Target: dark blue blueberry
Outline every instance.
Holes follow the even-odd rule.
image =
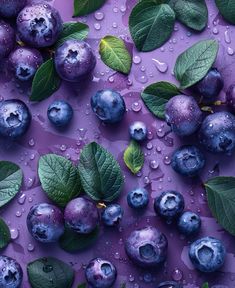
[[[150,226],[145,228],[133,231],[127,239],[125,243],[125,249],[128,256],[135,264],[141,267],[155,267],[157,266],[166,260],[167,254],[168,243],[167,239],[164,234],[160,232],[160,231],[153,227]]]
[[[21,267],[19,263],[15,260],[9,257],[5,256],[1,255],[3,256],[0,256],[0,288],[17,288],[21,287],[21,285],[23,277],[23,272]]]
[[[186,211],[179,217],[177,225],[180,232],[185,235],[190,235],[198,233],[201,227],[201,219],[199,215],[195,213],[190,211]]]
[[[173,191],[165,191],[161,193],[161,195],[156,198],[155,197],[154,206],[155,212],[160,216],[169,220],[173,219],[177,217],[181,214],[184,209],[184,200],[183,196],[179,192]]]
[[[126,110],[125,102],[124,101],[122,97],[118,92],[112,90],[106,89],[108,90],[102,90],[97,92],[91,99],[91,106],[93,111],[97,116],[99,119],[106,123],[116,123],[122,120],[123,117]]]
[[[7,18],[16,17],[21,10],[23,9],[27,2],[27,0],[0,0],[0,15]]]
[[[138,188],[129,192],[127,196],[127,202],[130,207],[135,209],[139,209],[144,208],[148,205],[149,201],[149,197],[148,192],[146,189],[142,188]]]
[[[202,272],[214,272],[220,269],[223,265],[225,261],[226,251],[225,247],[221,241],[212,237],[206,237],[197,240],[190,245],[189,252],[189,256],[192,262],[196,269],[200,270]]]
[[[122,207],[118,204],[110,204],[104,209],[101,216],[102,218],[103,223],[108,226],[114,226],[119,224],[122,219],[124,213]]]
[[[70,122],[73,116],[73,110],[70,104],[63,100],[56,100],[50,105],[47,112],[48,118],[52,124],[58,127],[62,127],[67,126]]]
[[[201,170],[202,170],[205,165],[205,158],[203,153],[197,147],[192,145],[187,145],[189,146],[183,146],[177,149],[174,153],[172,157],[171,167],[178,173],[184,176],[197,176]]]
[[[9,55],[10,52],[14,49],[15,45],[15,33],[13,28],[7,23],[2,20],[0,20],[0,60],[5,57]],[[1,4],[0,6],[1,8]]]
[[[42,204],[37,204],[31,207],[27,217],[27,226],[30,233],[35,239],[41,242],[46,243],[55,242],[61,237],[64,232],[64,223],[63,214],[60,209],[53,205],[45,203],[40,203]]]
[[[218,112],[210,115],[205,118],[202,124],[201,128],[199,132],[199,138],[202,145],[209,151],[215,153],[225,153],[230,154],[235,148],[235,116],[229,112],[224,111]]]
[[[117,274],[117,272],[115,266],[110,262],[106,260],[100,258],[96,258],[92,260],[91,260],[87,266],[85,271],[85,275],[88,283],[92,288],[112,288],[116,280]]]
[[[235,85],[231,85],[228,89],[226,95],[227,105],[232,112],[235,113]]]
[[[165,282],[161,282],[157,287],[158,288],[183,288],[182,284],[179,283],[174,281],[163,281]]]
[[[13,139],[21,136],[26,133],[28,129],[31,122],[31,115],[29,110],[25,103],[19,100],[15,99],[10,99],[12,100],[5,100],[0,102],[0,134],[1,136]]]
[[[137,141],[142,141],[146,139],[147,135],[147,128],[145,124],[145,123],[139,121],[135,121],[137,122],[132,123],[129,128],[129,133],[131,138]]]

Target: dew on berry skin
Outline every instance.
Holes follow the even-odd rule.
[[[177,268],[173,270],[172,275],[172,279],[175,281],[180,281],[182,279],[183,275],[182,271]]]
[[[139,112],[142,108],[142,106],[140,102],[136,102],[132,103],[132,106],[131,107],[134,112]]]
[[[158,60],[154,58],[152,59],[153,61],[155,66],[159,72],[163,73],[167,72],[168,68],[168,65],[165,63]]]
[[[35,248],[33,244],[31,243],[29,243],[27,247],[27,250],[30,252],[34,251]]]
[[[13,240],[17,239],[19,236],[19,230],[16,228],[11,228],[10,231],[12,241]]]

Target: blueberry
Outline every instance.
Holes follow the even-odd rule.
[[[122,120],[123,117],[126,110],[125,102],[119,93],[113,90],[106,89],[108,90],[101,90],[96,93],[91,99],[91,106],[93,111],[97,116],[99,119],[106,123],[116,123]]]
[[[127,202],[130,207],[134,209],[139,209],[144,208],[148,205],[149,201],[149,198],[147,190],[143,188],[138,188],[129,192],[127,196]]]
[[[96,59],[89,44],[80,40],[72,40],[68,40],[58,47],[55,53],[55,65],[57,72],[61,78],[65,80],[71,82],[76,82],[83,81],[91,72],[94,68],[96,64]]]
[[[188,177],[197,176],[202,169],[205,165],[205,159],[204,155],[201,151],[200,149],[195,146],[191,145],[187,145],[189,146],[183,146],[177,149],[174,153],[172,157],[172,161],[171,164],[173,169],[178,173],[184,176],[190,176]]]
[[[192,134],[197,131],[201,124],[202,120],[202,113],[197,103],[193,97],[184,95],[178,95],[170,99],[166,105],[165,110],[165,117],[168,125],[171,126],[173,132],[180,136],[187,136]]]
[[[235,113],[235,85],[231,85],[228,89],[226,95],[227,105],[231,111]]]
[[[27,1],[28,0],[0,0],[0,15],[7,18],[16,17],[17,15],[23,8],[26,5]]]
[[[18,15],[17,20],[17,31],[18,29],[20,39],[24,42],[33,47],[39,48],[43,47],[47,47],[53,45],[57,40],[62,29],[62,20],[59,13],[56,9],[45,3],[41,3],[37,4],[27,5]]]
[[[218,112],[210,115],[205,118],[202,124],[201,128],[199,132],[199,138],[201,143],[208,151],[216,153],[230,153],[234,150],[235,146],[235,116],[228,112],[222,111],[223,112]]]
[[[190,245],[189,252],[189,257],[196,269],[200,270],[202,272],[214,272],[220,269],[223,265],[225,261],[226,251],[224,246],[221,241],[212,237],[206,237],[197,240]]]
[[[174,281],[163,281],[165,282],[161,282],[157,287],[158,288],[183,288],[182,284],[179,283]]]
[[[142,141],[146,139],[147,135],[147,128],[145,124],[145,123],[139,121],[135,121],[137,122],[132,123],[129,128],[129,133],[131,138],[137,141]]]
[[[20,265],[17,261],[12,258],[5,256],[1,255],[0,258],[0,288],[17,288],[21,287],[21,285],[23,277],[23,273],[22,269]]]
[[[14,99],[10,99],[12,100],[5,100],[0,102],[0,134],[1,136],[14,139],[19,137],[23,135],[28,130],[31,120],[31,115],[28,108],[25,104],[25,103],[20,100]]]
[[[170,220],[180,215],[184,209],[184,200],[183,196],[179,192],[173,191],[165,191],[161,193],[161,195],[156,198],[155,197],[154,206],[155,212],[160,216],[162,217]]]
[[[101,216],[102,218],[103,223],[108,226],[114,226],[119,224],[123,216],[123,212],[124,214],[122,207],[118,204],[110,204],[104,209]]]
[[[143,267],[155,267],[166,260],[167,254],[168,241],[164,234],[157,230],[156,228],[150,226],[145,228],[133,231],[127,239],[125,243],[125,249],[128,256],[136,265]]]
[[[1,20],[0,21],[0,60],[5,57],[14,49],[15,43],[15,33],[13,28],[7,23]],[[1,4],[0,6],[1,8]]]
[[[112,288],[116,280],[117,274],[117,272],[115,266],[110,262],[106,260],[100,258],[96,258],[92,260],[91,260],[87,266],[85,271],[85,275],[88,283],[92,288]]]
[[[201,227],[201,219],[199,215],[195,213],[190,211],[186,211],[179,217],[177,225],[180,232],[185,235],[190,235],[198,233]]]
[[[17,78],[22,81],[27,81],[33,78],[38,68],[42,65],[43,61],[42,55],[41,54],[38,50],[31,48],[23,47],[19,47],[10,54],[9,59],[10,66],[16,77]]]
[[[99,217],[98,210],[95,204],[91,201],[85,198],[80,197],[70,201],[65,208],[64,215],[65,222],[68,227],[77,232],[81,234],[88,234],[92,232],[97,226],[99,221]]]
[[[53,205],[45,203],[40,203],[42,204],[37,204],[31,207],[27,217],[27,226],[30,233],[35,239],[41,242],[46,243],[55,242],[61,237],[64,232],[64,222],[63,215],[59,208]]]
[[[65,101],[61,100],[56,100],[50,105],[47,112],[48,118],[52,124],[58,127],[62,127],[67,126],[70,122],[73,116],[73,110],[70,104]]]

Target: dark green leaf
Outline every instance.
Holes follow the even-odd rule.
[[[83,188],[88,195],[95,201],[105,201],[110,202],[114,200],[119,196],[123,186],[124,181],[121,169],[119,165],[112,155],[105,149],[94,141],[84,147],[81,153],[79,166],[78,166],[82,184]]]
[[[161,81],[163,82],[159,82],[152,84],[145,88],[141,95],[142,98],[145,104],[150,111],[151,112],[157,117],[161,119],[165,119],[165,106],[168,101],[174,96],[178,95],[183,93],[175,86],[175,85],[168,82],[167,82]]]
[[[201,288],[209,288],[209,285],[207,281],[205,284],[204,282]]]
[[[30,98],[31,101],[41,101],[49,97],[50,96],[59,89],[61,82],[61,80],[58,75],[55,69],[53,59],[49,59],[40,66],[35,75],[33,81],[32,86],[32,90]]]
[[[67,264],[55,258],[50,257],[46,258],[41,258],[36,260],[32,262],[27,265],[27,271],[30,283],[32,288],[64,288],[68,288],[72,287],[74,279],[74,272],[72,268]]]
[[[184,89],[190,87],[200,81],[207,74],[209,70],[212,66],[216,58],[219,47],[218,42],[214,40],[205,40],[198,42],[189,48],[178,57],[175,65],[174,72],[175,76],[180,83],[181,87],[179,88]]]
[[[80,284],[76,287],[79,288],[86,288],[86,286],[87,288],[86,283],[81,283],[83,284]]]
[[[63,207],[72,199],[79,195],[81,191],[81,186],[79,174],[77,168],[73,166],[72,162],[65,158],[54,154],[48,154],[40,157],[39,162],[38,172],[42,187],[45,192],[50,199],[59,205]]]
[[[135,141],[131,141],[131,142],[127,148],[124,153],[124,161],[126,165],[131,171],[134,174],[138,173],[141,169],[143,167],[144,161],[144,154],[141,149],[140,145]]]
[[[74,0],[74,17],[81,16],[83,16],[91,13],[102,7],[106,0]]]
[[[233,0],[215,0],[215,2],[220,12],[224,18],[226,20],[232,24],[235,24],[235,1]]]
[[[1,217],[0,219],[0,249],[2,249],[6,247],[9,243],[11,240],[11,236],[9,228],[5,222]]]
[[[150,0],[148,1],[143,1],[137,4],[133,9],[129,18],[129,28],[134,42],[138,50],[143,51],[150,51],[160,47],[169,39],[174,29],[175,18],[175,14],[169,5],[165,4],[158,5],[154,1]]]

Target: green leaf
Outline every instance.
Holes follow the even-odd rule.
[[[235,26],[235,1],[233,0],[215,0],[215,2],[220,12],[224,18],[226,20],[232,24],[234,24]]]
[[[203,283],[201,288],[209,288],[209,283],[207,282],[205,283]]]
[[[40,66],[35,75],[33,81],[32,86],[32,90],[30,98],[31,101],[41,101],[49,97],[50,96],[59,89],[61,82],[61,80],[58,75],[55,69],[54,65],[54,61],[53,59],[49,59]]]
[[[23,175],[21,170],[19,166],[11,162],[5,161],[0,161],[0,207],[4,206],[6,204],[15,197],[15,196],[19,191],[22,183]]]
[[[67,252],[71,253],[75,253],[81,250],[83,250],[87,248],[93,244],[97,239],[99,234],[99,231],[98,226],[94,231],[88,234],[79,234],[67,228],[66,227],[65,232],[62,236],[59,241],[60,247]]]
[[[218,42],[214,40],[205,40],[198,42],[184,52],[177,58],[175,66],[174,71],[175,76],[180,83],[181,89],[185,89],[195,84],[205,77],[209,70],[212,66],[216,58],[219,47]]]
[[[175,17],[175,13],[169,5],[165,4],[158,5],[154,1],[151,0],[147,1],[143,1],[137,4],[133,9],[129,18],[129,27],[131,35],[136,46],[138,50],[143,51],[150,51],[160,47],[169,39],[174,29]]]
[[[205,0],[175,0],[171,1],[171,6],[174,11],[176,15],[176,18],[182,23],[188,27],[197,31],[201,31],[206,27],[208,20],[208,11],[207,6],[205,2]]]
[[[168,101],[174,96],[178,95],[183,93],[175,86],[175,85],[168,82],[167,82],[161,81],[163,82],[158,82],[150,85],[144,89],[144,90],[141,94],[141,96],[145,104],[150,111],[151,112],[157,117],[161,119],[165,119],[165,106]]]
[[[206,182],[205,185],[209,207],[213,215],[217,220],[222,227],[226,230],[233,235],[235,235],[235,221],[234,223],[235,215],[235,177],[215,177]]]
[[[86,283],[81,283],[83,284],[80,284],[76,287],[79,288],[86,288],[86,286],[87,288]]]
[[[73,166],[72,162],[65,158],[54,154],[48,154],[40,157],[39,162],[38,172],[41,183],[43,189],[46,193],[48,197],[58,205],[63,207],[72,199],[79,195],[81,191],[81,186],[79,174],[77,168]]]
[[[132,62],[131,56],[130,55],[123,41],[123,40],[120,39],[116,37],[108,35],[101,39],[99,47],[99,51],[102,61],[109,67],[116,71],[121,72],[125,74],[129,74],[131,68]]]
[[[133,174],[135,174],[139,172],[143,166],[144,162],[144,154],[141,149],[140,145],[135,141],[131,141],[124,153],[124,161],[126,165],[130,170]]]
[[[78,167],[80,175],[83,188],[88,195],[95,201],[105,201],[110,202],[118,198],[121,192],[123,185],[124,181],[121,169],[119,165],[112,155],[105,149],[94,141],[84,147],[81,153],[80,158],[79,166]]]
[[[1,217],[0,219],[0,249],[2,249],[6,247],[10,242],[11,240],[11,236],[9,228],[5,222]]]
[[[74,0],[74,13],[73,17],[82,16],[89,14],[93,12],[102,7],[106,0]]]
[[[34,261],[28,264],[27,267],[28,278],[32,288],[64,288],[68,288],[72,287],[74,279],[74,270],[67,264],[55,258],[50,257],[46,258],[41,258]]]

